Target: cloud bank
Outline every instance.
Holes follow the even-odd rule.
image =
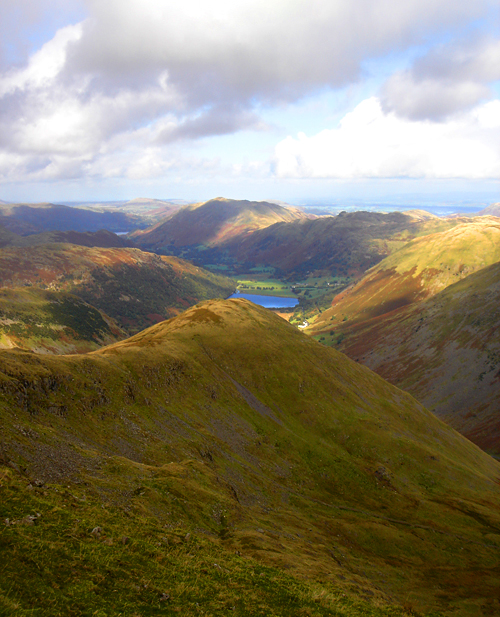
[[[455,178],[488,179],[500,177],[500,101],[496,100],[477,107],[447,123],[439,124],[424,120],[410,121],[400,118],[393,112],[385,113],[380,102],[375,96],[364,101],[343,118],[338,128],[331,130],[325,130],[310,138],[300,133],[298,138],[289,137],[276,145],[274,166],[276,175],[282,178],[338,178],[347,179],[370,178]]]
[[[455,113],[471,108],[482,100],[492,98],[493,94],[489,84],[500,81],[500,40],[488,39],[472,42],[463,41],[434,49],[422,58],[418,59],[410,70],[395,73],[384,86],[382,93],[382,99],[385,111],[394,111],[402,117],[417,120],[428,119],[437,121],[445,119]]]
[[[246,130],[267,131],[263,110],[291,103],[326,89],[340,88],[363,79],[365,61],[404,51],[458,30],[489,13],[496,5],[496,0],[365,0],[273,0],[211,0],[82,0],[86,19],[63,26],[22,63],[0,71],[0,178],[3,182],[91,177],[155,177],[186,164],[188,169],[207,169],[207,160],[185,153],[184,144]],[[333,135],[342,142],[350,123],[360,120],[371,135],[376,127],[390,131],[399,116],[405,144],[391,146],[406,154],[408,173],[450,173],[443,162],[432,170],[422,164],[423,140],[411,172],[409,145],[424,120],[442,121],[469,109],[467,119],[455,120],[440,129],[428,129],[430,139],[439,139],[444,152],[452,139],[482,147],[481,160],[488,161],[488,175],[495,166],[485,154],[490,151],[489,138],[473,119],[478,103],[492,97],[490,84],[500,78],[498,71],[500,42],[482,37],[468,47],[436,47],[406,71],[394,74],[383,87],[377,109],[373,101],[357,108],[338,131],[327,131],[313,138],[288,139],[276,147],[276,174],[303,176],[309,168],[313,177],[332,174],[305,152],[307,142],[334,153]],[[8,0],[0,0],[0,12],[12,22],[16,15],[19,32],[29,27],[30,9],[65,6],[68,15],[75,15],[82,2],[21,0],[16,13]],[[347,174],[403,174],[401,166],[381,162],[377,163],[359,162]],[[365,114],[374,116],[369,129]],[[467,166],[461,163],[457,168],[464,172]]]

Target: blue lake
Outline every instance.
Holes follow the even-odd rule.
[[[237,292],[229,297],[231,298],[243,298],[261,306],[268,308],[294,308],[298,303],[298,299],[292,297],[288,298],[250,294]]]

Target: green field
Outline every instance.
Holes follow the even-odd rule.
[[[275,279],[259,279],[255,278],[249,279],[245,279],[237,278],[237,286],[238,290],[244,293],[283,297],[295,297],[295,295],[292,291],[292,286],[288,283]]]

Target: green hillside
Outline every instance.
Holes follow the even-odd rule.
[[[331,308],[325,311],[319,316],[312,329],[316,333],[326,331],[344,321],[362,321],[375,318],[429,298],[450,285],[483,268],[500,260],[500,220],[493,217],[478,217],[465,223],[461,223],[450,229],[414,239],[387,257],[376,266],[368,271],[356,285],[333,300]]]
[[[201,300],[217,297],[227,297],[235,288],[234,281],[214,274],[173,257],[164,257],[130,248],[110,248],[78,246],[71,244],[44,244],[27,247],[5,247],[0,250],[0,285],[8,288],[27,286],[71,293],[115,319],[130,334],[176,314]]]
[[[325,339],[333,342],[341,351],[358,360],[392,383],[408,391],[435,413],[488,452],[500,455],[500,341],[497,334],[500,330],[500,262],[480,270],[453,284],[426,301],[385,315],[357,323],[343,322],[335,327],[333,335],[326,334]]]
[[[84,353],[95,350],[102,346],[116,342],[126,337],[125,332],[109,317],[75,296],[61,291],[56,292],[32,288],[1,288],[0,293],[0,348],[15,348],[42,353]]]
[[[1,423],[0,518],[8,521],[0,529],[2,559],[0,607],[17,615],[210,615],[225,612],[238,615],[401,615],[406,614],[489,615],[497,613],[500,581],[500,464],[432,415],[408,395],[336,351],[320,345],[268,311],[243,300],[209,301],[127,340],[84,356],[42,356],[12,351],[0,352]]]

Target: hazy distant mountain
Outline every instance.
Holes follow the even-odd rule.
[[[0,439],[2,576],[0,580],[0,600],[22,615],[46,597],[51,606],[45,614],[211,614],[224,613],[247,614],[249,602],[254,615],[326,615],[401,617],[424,613],[466,615],[477,607],[486,607],[482,615],[496,614],[500,559],[500,464],[435,417],[416,400],[342,354],[318,344],[272,313],[243,300],[206,302],[122,342],[84,356],[43,356],[11,351],[0,352]]]
[[[5,229],[21,235],[33,234],[48,231],[95,231],[106,229],[110,231],[119,232],[129,231],[133,229],[147,226],[150,222],[137,215],[118,211],[103,212],[80,208],[46,203],[40,204],[0,204],[0,223]]]
[[[490,205],[477,213],[476,216],[487,216],[487,215],[491,216],[500,217],[500,202],[498,202]]]
[[[307,219],[307,215],[295,208],[285,207],[269,202],[256,202],[244,200],[240,201],[221,198],[216,198],[203,203],[185,206],[165,220],[149,229],[133,233],[133,239],[138,245],[154,249],[161,249],[172,245],[176,247],[183,246],[204,245],[212,247],[221,245],[236,237],[240,238],[253,231],[267,227],[277,222]]]
[[[146,225],[152,225],[164,218],[172,214],[183,206],[189,203],[183,200],[164,200],[144,198],[136,198],[128,201],[98,202],[86,202],[82,203],[66,204],[97,212],[106,213],[119,212],[134,216],[138,216],[143,223],[142,228]]]

